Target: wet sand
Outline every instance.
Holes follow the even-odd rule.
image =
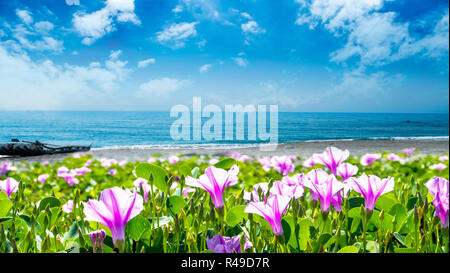
[[[223,155],[227,152],[237,152],[258,158],[258,157],[278,155],[291,155],[300,156],[303,158],[311,156],[312,154],[322,152],[327,146],[334,146],[343,149],[348,149],[351,155],[361,155],[366,153],[383,152],[388,151],[396,153],[400,153],[403,149],[408,148],[415,147],[420,155],[439,155],[449,153],[449,141],[421,140],[362,140],[360,141],[329,141],[307,142],[301,142],[278,144],[275,150],[269,151],[261,150],[259,146],[253,147],[231,147],[219,146],[221,147],[209,146],[192,147],[186,148],[152,147],[140,148],[142,147],[123,147],[94,149],[90,151],[96,159],[105,158],[114,158],[117,160],[140,161],[146,161],[150,156],[155,155],[169,156],[170,155],[214,155],[218,156]],[[58,155],[51,155],[28,157],[0,157],[0,162],[19,162],[23,161],[30,162],[38,162],[47,161],[51,162],[60,161],[73,154],[60,154]]]

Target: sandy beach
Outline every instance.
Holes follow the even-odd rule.
[[[396,153],[400,153],[403,149],[408,148],[415,147],[420,155],[437,155],[449,153],[449,141],[417,140],[363,140],[359,141],[331,141],[301,142],[278,144],[274,151],[261,151],[258,146],[252,147],[220,146],[221,147],[208,146],[204,146],[184,148],[171,148],[167,146],[143,147],[125,147],[103,148],[94,149],[89,152],[96,158],[114,158],[118,160],[139,161],[146,161],[150,156],[155,155],[169,156],[170,155],[214,155],[218,156],[223,155],[228,152],[237,152],[251,156],[256,158],[265,156],[280,155],[291,155],[300,156],[304,158],[316,153],[323,151],[327,146],[334,146],[343,149],[348,149],[352,155],[361,155],[366,153],[383,152],[389,151]],[[23,161],[30,162],[38,162],[47,161],[51,162],[60,161],[72,154],[59,154],[57,155],[51,155],[28,157],[0,157],[0,162],[19,162]]]

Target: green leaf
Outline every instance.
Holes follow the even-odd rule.
[[[247,214],[244,211],[246,207],[246,205],[241,205],[234,207],[227,212],[226,219],[226,223],[231,227],[233,227],[240,223],[242,220],[247,218]]]
[[[310,227],[314,226],[313,225],[313,222],[309,219],[308,218],[300,220],[299,224],[300,228],[299,231],[299,238],[300,248],[301,250],[305,250],[307,245],[307,243],[310,238]]]
[[[291,227],[287,220],[284,217],[281,221],[282,226],[284,235],[285,242],[288,243],[291,237]]]
[[[6,216],[10,210],[12,208],[13,204],[9,199],[0,199],[0,218],[2,218]]]
[[[409,198],[409,199],[407,203],[407,206],[406,207],[408,211],[412,210],[417,203],[418,199],[418,197],[413,197]]]
[[[370,252],[371,253],[379,253],[379,246],[377,242],[373,241],[368,241],[366,245],[366,250]]]
[[[166,199],[166,205],[171,215],[175,216],[175,214],[180,214],[181,210],[185,207],[187,203],[186,202],[182,197],[178,196],[172,196]]]
[[[390,210],[395,204],[399,203],[395,196],[392,192],[385,194],[380,196],[377,201],[375,205],[375,207],[381,211],[382,210],[384,210],[386,212],[390,211]]]
[[[364,198],[360,197],[352,197],[348,199],[349,204],[350,208],[351,209],[356,207],[361,208],[359,207],[362,207],[360,206],[365,204]]]
[[[356,253],[360,252],[357,250],[359,249],[354,246],[347,246],[345,247],[344,247],[337,252],[338,253]]]
[[[66,233],[65,234],[63,238],[63,242],[64,242],[69,239],[74,239],[79,237],[78,227],[76,222],[74,222],[71,227],[69,231]]]
[[[135,241],[139,241],[141,237],[145,232],[146,231],[151,228],[151,225],[149,221],[142,216],[138,215],[129,221],[126,226],[126,231],[129,236]]]
[[[407,216],[407,212],[405,208],[402,204],[398,203],[393,206],[389,212],[389,214],[396,217],[397,224],[398,223],[403,223],[404,220]],[[400,230],[401,226],[402,225],[397,225],[397,230]]]
[[[236,164],[236,160],[231,158],[227,158],[215,164],[215,167],[224,169],[228,170],[229,169],[234,165]]]
[[[196,167],[191,170],[191,175],[192,173],[193,178],[197,179],[198,177],[199,169],[200,168]]]
[[[186,163],[182,165],[179,167],[179,171],[182,176],[186,177],[191,175],[191,167],[189,167],[190,164],[188,163]]]
[[[404,239],[401,234],[400,234],[396,232],[394,232],[393,235],[403,246],[407,246],[404,240]]]
[[[394,251],[394,253],[415,253],[417,252],[416,249],[410,248],[395,248]]]
[[[38,210],[41,211],[46,209],[47,205],[50,205],[50,208],[57,207],[59,207],[61,204],[59,200],[54,197],[48,197],[42,200],[41,201],[39,205]]]
[[[135,172],[136,176],[142,178],[149,180],[150,180],[150,176],[152,176],[154,184],[158,189],[164,192],[167,188],[167,184],[166,179],[168,176],[167,172],[162,168],[156,165],[148,163],[141,163],[136,167]]]

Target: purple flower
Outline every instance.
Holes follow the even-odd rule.
[[[45,184],[46,180],[51,176],[47,174],[42,174],[44,175],[39,175],[37,179],[37,180],[43,184]]]
[[[64,172],[60,172],[58,173],[58,177],[64,178],[64,180],[69,184],[67,185],[72,186],[74,184],[78,184],[79,182],[80,181],[76,178],[75,177],[76,174],[75,171],[71,170],[73,171],[68,172],[70,171]]]
[[[151,194],[158,189],[157,188],[156,186],[151,187],[151,185],[149,185],[147,180],[143,178],[138,178],[132,183],[134,183],[134,187],[139,189],[141,186],[144,193],[144,199],[146,204],[148,201],[148,196],[149,192]]]
[[[62,210],[67,213],[71,213],[74,207],[73,200],[68,200],[67,203],[62,206]]]
[[[154,157],[150,157],[147,161],[148,163],[152,163],[151,164],[156,162],[156,158]]]
[[[108,171],[108,174],[112,176],[115,176],[117,174],[117,170],[116,169],[112,169]]]
[[[238,160],[240,156],[240,153],[236,152],[227,152],[226,155],[236,160]]]
[[[376,154],[368,153],[364,155],[363,155],[360,160],[360,164],[364,166],[367,166],[372,164],[375,160],[379,160],[381,157],[381,155],[380,154]]]
[[[206,241],[209,250],[210,250],[216,253],[241,253],[241,247],[240,243],[241,235],[239,235],[232,237],[222,237],[219,233],[212,238],[211,239],[207,238]],[[244,247],[244,251],[251,247],[252,247],[252,243],[248,240],[246,236],[244,235],[246,241]]]
[[[262,166],[263,168],[266,172],[270,170],[272,166],[271,159],[270,157],[266,157],[258,159],[258,161]]]
[[[10,171],[14,171],[18,169],[17,168],[13,166],[9,163],[4,163],[1,165],[0,172],[0,176],[5,176],[6,173]]]
[[[442,155],[444,156],[439,157],[439,161],[444,162],[449,160],[449,157],[446,155]]]
[[[125,227],[129,220],[140,214],[143,209],[143,199],[136,191],[132,193],[128,190],[124,190],[118,187],[102,190],[99,200],[90,200],[84,204],[85,221],[92,221],[100,223],[109,228],[111,232],[114,245],[119,251],[123,251],[125,236]]]
[[[123,168],[125,168],[127,163],[129,162],[125,160],[121,161],[117,164]]]
[[[208,163],[210,164],[208,165],[214,165],[220,161],[216,158],[211,158]]]
[[[287,175],[290,173],[294,172],[295,168],[294,164],[292,162],[292,156],[273,156],[271,159],[271,163],[273,168],[278,172],[283,175]]]
[[[311,157],[305,160],[302,165],[306,168],[309,168],[314,167],[315,163],[316,164],[312,155]]]
[[[349,152],[350,151],[346,150],[343,151],[335,147],[329,147],[321,154],[314,154],[313,157],[314,162],[320,164],[324,165],[329,169],[332,174],[336,174],[336,170],[340,163],[346,160],[349,156]]]
[[[254,213],[259,215],[265,219],[271,226],[274,233],[276,237],[283,235],[283,229],[281,223],[281,217],[285,214],[290,202],[290,198],[278,195],[271,195],[267,200],[267,202],[251,202],[247,204],[245,211],[247,213]]]
[[[175,156],[170,156],[168,159],[169,164],[174,164],[178,162],[179,162],[180,158],[179,160],[179,157]]]
[[[250,157],[247,155],[243,155],[239,157],[239,161],[244,162],[248,161],[249,159],[250,161]]]
[[[101,164],[104,168],[108,168],[112,166],[113,165],[118,164],[117,160],[113,159],[101,159]]]
[[[256,184],[253,186],[253,190],[254,191],[250,192],[245,191],[243,199],[249,201],[265,201],[265,196],[268,190],[268,184],[267,182],[264,182]],[[261,192],[261,197],[260,199],[259,192]]]
[[[281,181],[275,181],[273,184],[272,188],[270,190],[271,194],[281,195],[290,198],[294,197],[295,199],[299,198],[303,196],[304,190],[302,185],[300,184],[295,184],[291,185],[285,182]]]
[[[431,169],[436,169],[440,171],[441,171],[447,168],[447,166],[446,165],[442,163],[437,163],[439,164],[435,164],[429,167]]]
[[[189,193],[194,192],[195,192],[195,189],[194,189],[190,187],[184,187],[183,190],[183,197],[186,198],[188,197]]]
[[[381,179],[375,175],[371,175],[367,176],[366,174],[362,174],[359,178],[351,178],[347,181],[352,189],[361,194],[362,194],[365,200],[365,209],[369,211],[373,211],[375,204],[377,200],[381,195],[389,192],[394,190],[394,179],[390,178]]]
[[[93,252],[96,253],[103,253],[103,243],[106,236],[106,232],[103,230],[99,230],[97,231],[96,231],[89,233],[89,237],[91,241],[93,248]]]
[[[355,175],[358,171],[358,167],[348,163],[342,163],[337,169],[337,175],[341,177],[344,181],[345,180]]]
[[[303,185],[309,188],[312,194],[316,195],[320,201],[322,211],[328,213],[330,209],[330,204],[333,204],[336,210],[340,212],[340,203],[341,199],[338,192],[344,188],[344,184],[336,179],[335,175],[330,175],[326,174],[326,177],[322,172],[313,173],[313,180],[309,179],[310,175],[303,181]]]
[[[74,169],[73,171],[74,171],[76,176],[83,176],[87,173],[92,171],[91,170],[85,166],[82,166],[84,167]]]
[[[62,177],[62,175],[68,173],[69,171],[69,169],[67,167],[63,166],[61,168],[60,166],[57,170],[57,175],[60,177]]]
[[[410,155],[411,157],[412,153],[417,149],[415,147],[409,148],[402,150],[402,152],[406,153],[409,157]]]
[[[428,189],[428,192],[434,196],[433,200],[433,204],[435,208],[435,213],[434,215],[439,217],[441,221],[441,227],[446,229],[449,225],[449,181],[441,177],[434,177],[428,181],[425,185]]]
[[[4,191],[7,195],[10,200],[10,197],[11,193],[16,192],[17,192],[19,184],[14,178],[8,178],[5,180],[0,180],[0,190]]]
[[[388,155],[387,156],[388,160],[393,161],[400,161],[398,162],[402,161],[402,158],[396,154],[392,153]]]
[[[328,180],[329,175],[328,173],[321,169],[314,169],[307,173],[307,174],[303,183],[303,187],[304,185],[305,187],[304,182],[305,181],[308,180],[312,182],[312,183],[319,184],[326,183],[327,178]],[[319,198],[315,190],[310,190],[312,202],[313,201],[317,201]]]
[[[189,176],[187,176],[185,180],[185,184],[189,186],[201,188],[207,191],[210,195],[217,210],[223,208],[223,193],[226,187],[234,185],[237,183],[237,175],[239,171],[239,167],[234,164],[229,171],[211,166],[206,169],[204,174],[199,177],[199,179],[195,179]]]

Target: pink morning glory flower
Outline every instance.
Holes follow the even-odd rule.
[[[127,163],[129,162],[125,160],[123,161],[121,161],[117,164],[123,168],[125,168]]]
[[[416,149],[415,147],[411,147],[413,148],[408,148],[401,151],[405,153],[409,156],[411,156]]]
[[[375,160],[379,160],[381,157],[381,155],[379,154],[368,153],[364,155],[363,155],[360,160],[360,164],[364,166],[367,166],[372,164]]]
[[[220,161],[216,158],[211,158],[208,163],[210,164],[208,165],[214,165]]]
[[[337,169],[337,175],[341,177],[344,181],[345,180],[355,175],[358,171],[358,167],[353,165],[349,163],[342,163]]]
[[[442,163],[437,163],[439,164],[435,164],[429,167],[431,169],[436,169],[440,171],[441,171],[447,168],[447,166],[446,165]]]
[[[333,204],[336,210],[340,212],[340,203],[341,199],[338,192],[344,188],[344,184],[336,179],[334,175],[327,175],[327,177],[320,172],[315,172],[317,173],[313,173],[313,180],[309,179],[309,175],[303,182],[304,187],[308,187],[312,193],[320,199],[321,211],[328,213],[330,209],[330,205]]]
[[[194,189],[190,187],[184,187],[183,190],[183,197],[186,198],[188,197],[189,193],[195,192],[195,189]]]
[[[37,180],[43,184],[45,184],[46,180],[51,176],[47,174],[42,174],[44,175],[39,175],[37,179]]]
[[[76,173],[72,170],[72,171],[58,173],[58,177],[64,178],[64,180],[69,184],[67,185],[72,186],[74,184],[78,184],[79,182],[80,181],[76,178],[75,177]]]
[[[87,173],[92,171],[91,170],[85,166],[82,166],[84,167],[74,169],[73,171],[75,172],[75,175],[79,176],[83,176]]]
[[[250,160],[250,157],[247,155],[243,155],[239,157],[239,161],[244,162],[248,162],[246,161]]]
[[[153,186],[153,191],[151,185],[149,185],[147,180],[143,178],[137,178],[133,183],[135,188],[139,188],[138,189],[142,187],[142,189],[144,193],[144,199],[147,204],[148,200],[148,196],[149,192],[151,194],[158,189],[157,188],[156,186]]]
[[[67,167],[63,166],[61,168],[60,166],[57,170],[57,175],[60,177],[62,177],[62,175],[68,173],[69,171],[69,169]]]
[[[402,158],[396,154],[392,153],[388,155],[387,154],[387,159],[391,161],[400,161],[398,162],[402,161]]]
[[[313,170],[312,170],[306,174],[306,178],[303,181],[303,186],[305,186],[304,183],[304,181],[308,180],[312,182],[312,183],[319,184],[326,183],[327,178],[328,180],[329,175],[328,173],[321,169],[315,169]],[[312,190],[310,191],[311,195],[311,200],[313,201],[317,201],[319,198],[315,190]]]
[[[62,210],[67,213],[71,213],[74,207],[73,200],[68,200],[67,203],[66,203],[62,206]]]
[[[381,179],[375,175],[371,175],[367,176],[366,174],[362,174],[359,178],[352,178],[348,180],[350,187],[357,192],[363,195],[365,202],[365,209],[372,212],[375,207],[375,204],[377,200],[381,195],[389,192],[394,190],[394,179],[390,178]]]
[[[266,172],[270,170],[272,166],[271,159],[270,157],[266,157],[258,159],[258,161]]]
[[[281,223],[281,217],[285,214],[290,202],[290,198],[284,196],[276,195],[271,195],[267,200],[267,202],[260,202],[262,201],[248,203],[245,209],[245,213],[254,213],[259,215],[265,219],[271,226],[274,233],[276,237],[283,235],[283,229]]]
[[[113,159],[101,159],[101,164],[104,168],[108,168],[112,166],[113,165],[118,164],[117,160]]]
[[[106,232],[103,230],[99,230],[89,233],[89,237],[91,241],[93,248],[93,252],[96,253],[103,253],[103,244],[104,240],[106,237]]]
[[[268,184],[267,182],[264,182],[256,184],[253,187],[253,191],[251,192],[244,191],[244,194],[243,199],[249,201],[265,201],[265,196],[268,190]],[[259,192],[261,192],[261,197],[260,199]]]
[[[4,191],[7,195],[9,199],[12,192],[17,192],[19,184],[14,178],[8,178],[5,180],[0,180],[0,190]]]
[[[90,167],[92,163],[92,159],[90,159],[86,161],[84,165],[86,167]]]
[[[232,237],[222,237],[219,233],[212,238],[211,239],[207,238],[206,241],[209,250],[210,250],[216,253],[241,253],[241,247],[240,243],[241,235],[239,235]],[[244,234],[246,241],[244,248],[244,251],[251,247],[252,247],[252,243],[248,241],[247,236],[246,238]]]
[[[44,161],[40,163],[41,165],[45,167],[45,166],[49,165],[49,162],[48,161]]]
[[[179,157],[175,156],[170,156],[168,159],[169,164],[174,164],[178,162],[179,162],[180,158],[179,160]]]
[[[116,169],[112,169],[108,171],[108,174],[112,176],[115,176],[117,174],[117,170]]]
[[[287,175],[290,173],[294,172],[295,168],[294,164],[292,162],[292,156],[273,156],[271,159],[271,163],[273,168],[278,172],[283,175]]]
[[[226,187],[234,185],[237,183],[237,175],[239,171],[239,167],[237,165],[233,165],[229,171],[211,166],[206,169],[204,174],[199,177],[199,179],[195,179],[189,176],[186,177],[185,182],[188,186],[201,188],[207,191],[210,195],[217,210],[223,208],[223,193]]]
[[[314,162],[320,164],[324,165],[329,169],[332,174],[336,174],[336,170],[339,165],[349,157],[349,151],[347,150],[341,150],[335,147],[328,147],[323,153],[319,154],[314,154],[313,157]]]
[[[240,156],[240,153],[236,152],[227,152],[226,155],[236,160],[238,160]]]
[[[13,166],[9,163],[3,163],[0,169],[0,176],[5,176],[6,173],[10,171],[14,171],[18,169],[17,168]]]
[[[313,156],[311,156],[311,157],[305,160],[302,164],[305,168],[309,168],[314,167],[315,163]]]
[[[449,225],[449,181],[441,177],[434,177],[428,181],[425,185],[428,189],[428,192],[434,196],[433,200],[433,204],[435,208],[435,216],[439,217],[441,221],[441,227],[446,229]]]
[[[148,163],[152,163],[151,164],[156,162],[156,158],[154,157],[150,157],[147,161]]]
[[[92,199],[84,203],[84,212],[86,221],[92,221],[100,223],[110,229],[114,245],[119,251],[123,251],[125,236],[125,228],[128,221],[141,213],[143,209],[143,199],[137,192],[131,193],[128,189],[124,190],[118,187],[102,190],[99,200],[94,200]]]
[[[442,155],[444,156],[439,157],[439,161],[444,162],[449,160],[449,157],[446,155]]]
[[[270,190],[271,194],[281,195],[290,198],[294,197],[295,199],[299,198],[303,195],[304,191],[303,186],[299,184],[291,185],[282,181],[275,181],[273,184],[272,188]]]

